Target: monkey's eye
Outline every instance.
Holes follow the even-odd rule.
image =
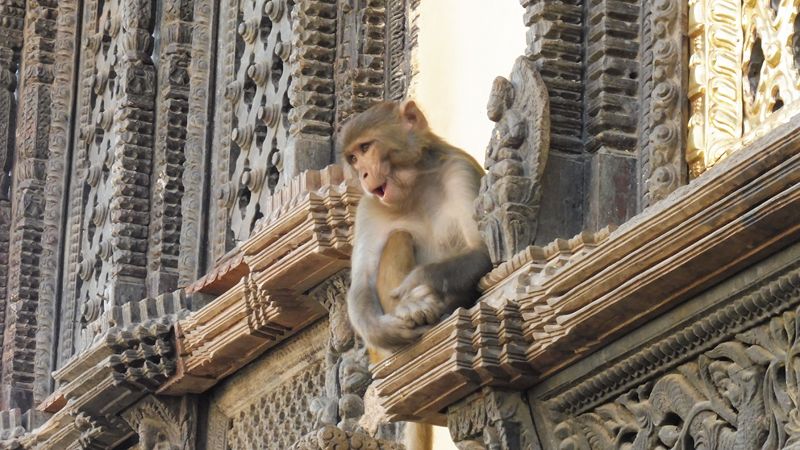
[[[356,163],[357,159],[358,158],[354,155],[352,154],[350,155],[349,155],[347,159],[350,164],[353,165]]]
[[[369,149],[372,144],[371,142],[365,142],[367,143],[362,143],[359,147],[362,152],[362,153],[366,153]]]

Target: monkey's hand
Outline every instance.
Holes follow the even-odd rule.
[[[385,314],[377,318],[378,326],[374,328],[372,334],[367,340],[379,347],[385,349],[396,350],[416,340],[430,328],[426,326],[417,326],[414,322],[403,319],[394,314]]]
[[[447,305],[441,294],[432,287],[432,283],[428,279],[428,275],[421,266],[410,272],[401,285],[392,292],[392,297],[398,300],[398,305],[393,314],[402,320],[411,322],[419,326],[432,325],[436,323],[442,315],[447,312]]]

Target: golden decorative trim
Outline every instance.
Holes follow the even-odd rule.
[[[741,0],[689,0],[690,70],[689,97],[691,113],[688,126],[689,132],[687,159],[691,175],[695,177],[725,157],[732,143],[736,142],[742,135],[742,79]]]
[[[745,75],[750,74],[750,82],[744,81],[744,106],[745,116],[744,129],[746,133],[766,122],[770,115],[782,106],[792,105],[800,99],[800,75],[796,66],[793,42],[795,38],[795,21],[800,5],[796,0],[782,0],[777,6],[777,10],[773,9],[770,0],[745,0],[742,4],[741,29],[744,33],[744,49],[742,61],[742,70]],[[758,63],[760,67],[755,91],[750,87],[756,80],[753,76]]]

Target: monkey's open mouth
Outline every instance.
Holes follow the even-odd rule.
[[[375,195],[381,198],[384,196],[386,187],[386,183],[383,184],[372,191]]]

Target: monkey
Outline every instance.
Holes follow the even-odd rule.
[[[488,250],[473,216],[473,207],[484,171],[471,155],[439,138],[430,128],[424,115],[413,100],[402,102],[382,102],[349,119],[340,132],[338,146],[344,166],[359,181],[363,195],[356,212],[353,252],[351,259],[351,283],[346,300],[351,326],[367,345],[372,363],[380,362],[393,352],[415,341],[442,317],[459,307],[471,305],[478,297],[477,284],[480,278],[492,268]],[[407,430],[407,449],[432,449],[432,429],[427,425],[409,423]]]
[[[477,281],[492,268],[488,251],[472,213],[483,173],[481,166],[466,152],[447,143],[430,129],[426,118],[412,99],[403,103],[382,102],[351,118],[341,130],[339,146],[345,166],[357,177],[364,194],[357,208],[351,266],[351,284],[347,297],[348,314],[354,329],[369,346],[386,351],[395,351],[417,339],[443,316],[458,307],[474,303],[478,296]],[[401,255],[400,275],[394,274],[394,286],[387,290],[387,281],[378,277],[380,264],[392,264]],[[399,242],[386,248],[390,235]],[[383,255],[384,247],[391,251]]]

